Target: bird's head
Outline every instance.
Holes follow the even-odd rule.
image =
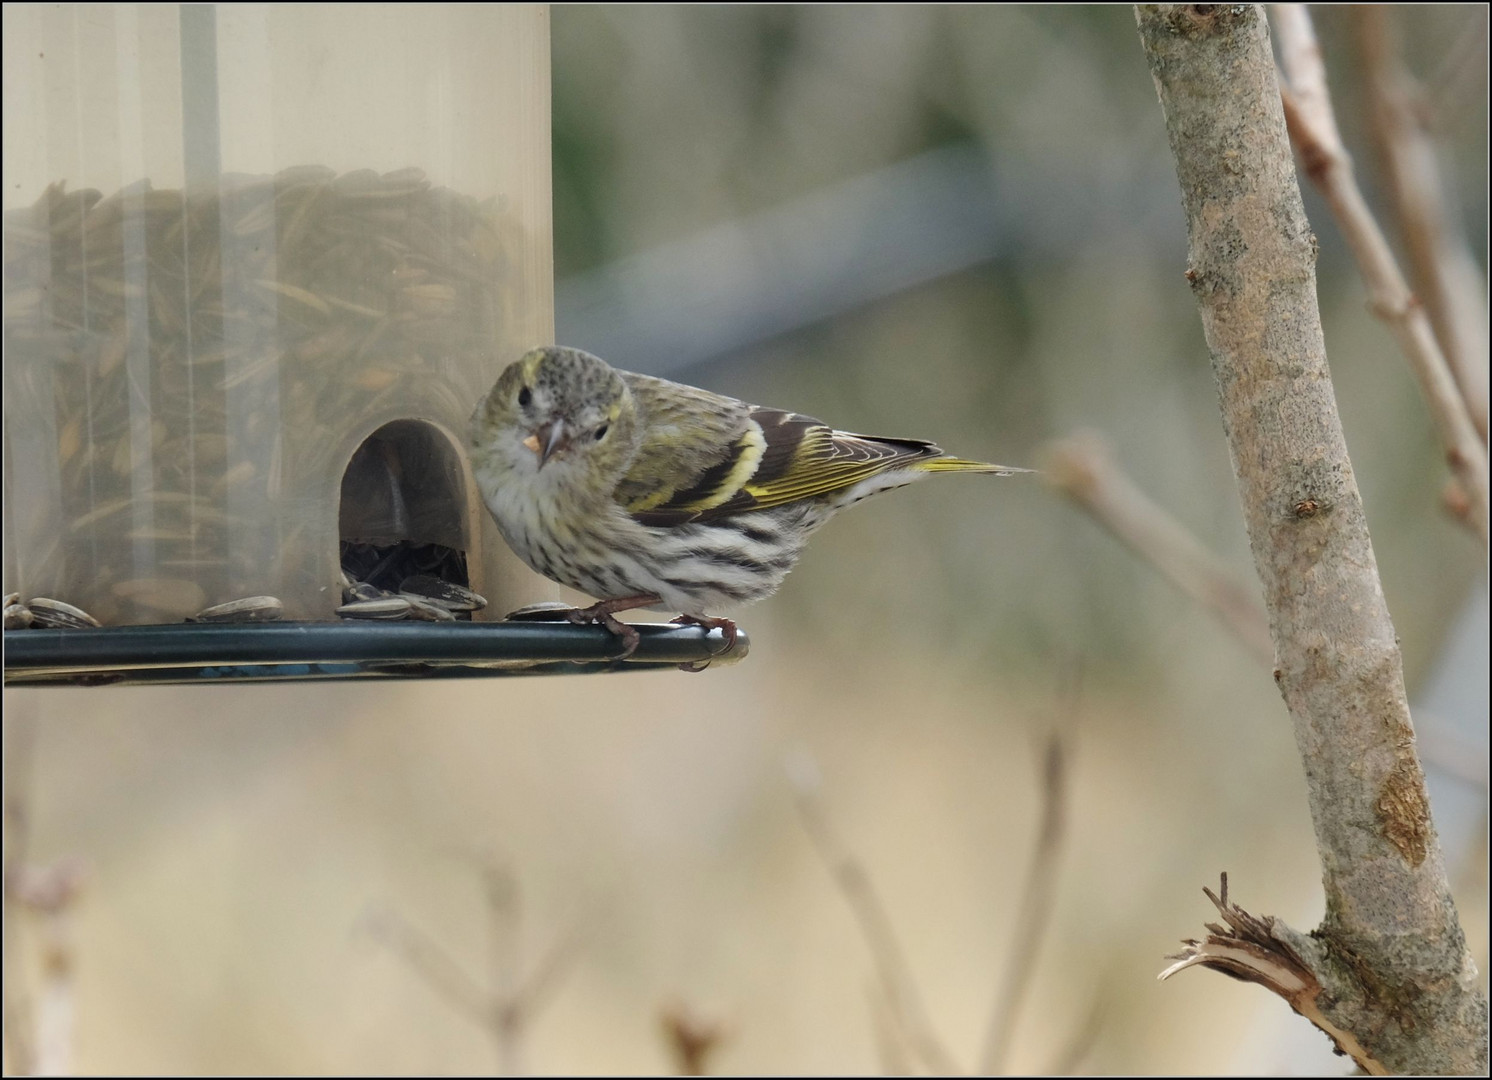
[[[533,349],[504,370],[472,416],[471,439],[476,463],[551,486],[608,496],[635,454],[638,434],[635,402],[622,376],[601,359],[576,349],[551,346]]]

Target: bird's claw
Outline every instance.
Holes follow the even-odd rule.
[[[738,632],[735,622],[727,618],[685,615],[681,615],[670,621],[675,624],[700,626],[708,632],[714,629],[720,629],[726,646],[718,652],[712,653],[711,657],[702,661],[683,662],[678,665],[679,670],[694,673],[706,670],[715,658],[727,655],[735,648]]]
[[[640,634],[634,627],[617,619],[614,614],[603,606],[604,602],[588,608],[570,610],[566,617],[569,622],[579,625],[592,624],[599,624],[622,640],[622,650],[608,658],[613,661],[625,660],[634,653],[640,644]]]
[[[585,608],[578,608],[561,603],[547,602],[529,605],[510,613],[505,619],[512,621],[565,621],[578,625],[599,625],[621,639],[622,650],[608,659],[615,661],[627,659],[636,651],[640,643],[640,633],[633,627],[617,619],[613,612],[646,606],[659,602],[658,596],[647,594],[630,596],[600,601]]]
[[[524,606],[505,616],[505,621],[531,621],[568,622],[578,625],[600,625],[621,640],[622,650],[608,659],[615,661],[625,660],[634,654],[640,643],[640,634],[636,628],[616,618],[615,612],[657,603],[658,597],[649,594],[600,601],[588,607],[580,608],[557,602],[543,602]],[[670,621],[675,624],[700,626],[707,632],[720,629],[725,646],[706,660],[680,663],[678,667],[682,671],[697,672],[707,669],[714,659],[729,654],[736,645],[739,630],[733,620],[718,617],[681,615]]]

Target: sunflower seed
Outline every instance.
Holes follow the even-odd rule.
[[[237,622],[259,622],[279,620],[283,612],[282,601],[272,596],[254,596],[215,605],[202,610],[186,620],[192,622],[232,623]]]
[[[121,498],[109,502],[82,515],[69,524],[70,531],[76,532],[108,518],[128,508],[131,504],[129,498]]]
[[[413,595],[435,603],[452,611],[477,611],[486,607],[487,602],[485,598],[471,590],[428,574],[419,574],[404,579],[399,586],[400,594]]]
[[[343,596],[344,602],[350,603],[358,601],[370,601],[390,598],[389,594],[368,583],[362,582],[354,582],[343,588]]]
[[[391,620],[407,619],[412,609],[412,605],[407,599],[396,597],[391,597],[384,599],[355,601],[338,607],[335,612],[343,618]]]
[[[81,609],[57,600],[41,597],[36,597],[29,600],[25,606],[29,608],[33,617],[33,625],[40,627],[65,629],[80,628],[96,628],[101,625],[94,617]]]
[[[25,605],[11,601],[8,597],[3,612],[3,625],[6,630],[27,628],[33,624],[34,616],[30,608]]]
[[[404,595],[399,597],[407,602],[410,608],[409,618],[417,620],[434,622],[455,621],[455,614],[450,610],[425,598],[413,595]]]
[[[331,315],[331,307],[318,296],[307,290],[289,283],[271,280],[256,280],[254,284],[276,293],[283,297],[297,302],[323,315]]]
[[[569,612],[575,610],[573,605],[557,602],[547,601],[526,605],[504,616],[504,621],[565,621]]]

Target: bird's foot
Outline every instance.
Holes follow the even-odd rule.
[[[686,615],[675,617],[671,622],[676,624],[697,625],[708,631],[715,629],[721,630],[725,643],[725,647],[709,659],[699,662],[686,662],[679,665],[680,670],[691,672],[700,672],[709,667],[713,658],[727,654],[735,647],[738,631],[735,621],[728,618]]]
[[[659,603],[661,598],[654,594],[639,594],[631,596],[603,600],[585,608],[570,608],[562,617],[570,622],[578,625],[599,624],[622,640],[622,650],[609,659],[624,660],[635,652],[640,642],[640,635],[635,628],[617,619],[614,612],[644,607]]]

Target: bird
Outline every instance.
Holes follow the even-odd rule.
[[[772,595],[799,559],[811,534],[850,504],[934,474],[960,472],[1008,475],[1031,470],[953,457],[930,441],[862,435],[840,430],[795,411],[759,406],[689,385],[617,369],[581,349],[547,345],[532,349],[505,368],[474,410],[469,427],[470,464],[484,502],[506,543],[537,573],[597,599],[594,605],[553,613],[577,624],[600,624],[622,640],[618,660],[630,655],[640,642],[637,630],[616,618],[617,611],[644,609],[678,612],[677,622],[721,630],[728,651],[738,632],[734,620],[715,613]]]

